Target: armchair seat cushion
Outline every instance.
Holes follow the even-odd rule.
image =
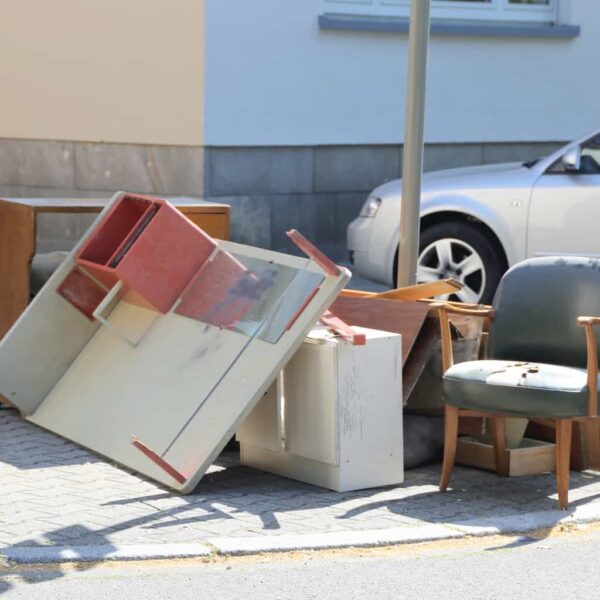
[[[516,416],[555,418],[563,418],[588,415],[587,373],[585,369],[538,363],[500,360],[481,360],[454,364],[445,374],[443,380],[443,389],[447,403],[460,408]]]

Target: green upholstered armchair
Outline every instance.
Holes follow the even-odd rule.
[[[468,415],[490,416],[497,472],[504,476],[508,471],[505,437],[505,417],[541,418],[555,422],[556,436],[556,470],[559,505],[564,510],[568,503],[569,473],[572,420],[598,419],[598,346],[593,327],[600,322],[600,260],[579,257],[545,257],[527,260],[514,266],[503,276],[491,307],[469,307],[450,303],[433,305],[439,308],[442,337],[443,367],[443,385],[445,400],[445,444],[440,490],[446,490],[455,460],[459,416]],[[489,318],[488,359],[453,364],[448,314],[452,312]]]

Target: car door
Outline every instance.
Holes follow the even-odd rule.
[[[537,256],[567,254],[600,257],[600,237],[599,233],[600,213],[600,134],[581,145],[579,159],[569,166],[561,159],[552,164],[537,181],[532,191],[528,222],[527,253],[528,257]]]

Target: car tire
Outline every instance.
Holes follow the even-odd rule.
[[[460,293],[448,295],[447,300],[489,304],[492,300],[497,287],[504,270],[504,261],[498,250],[481,229],[468,223],[454,221],[432,225],[421,232],[419,248],[419,259],[417,281],[421,283],[438,279],[453,278],[466,285]]]

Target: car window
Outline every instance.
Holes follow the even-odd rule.
[[[600,136],[598,136],[587,143],[582,147],[580,172],[590,174],[600,174]]]
[[[587,141],[582,145],[581,152],[581,162],[579,174],[600,174],[600,135]],[[556,162],[551,165],[547,172],[553,174],[566,172],[560,157]],[[578,174],[572,172],[570,174]]]

